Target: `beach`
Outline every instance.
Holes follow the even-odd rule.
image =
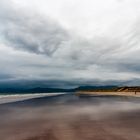
[[[4,95],[5,94],[1,95],[0,96],[0,104],[8,103],[13,102],[21,101],[29,99],[42,97],[47,96],[53,96],[61,94],[60,95],[65,94],[63,93],[50,93],[52,94],[48,93],[35,93],[33,94],[12,94],[8,95],[10,94]]]
[[[35,98],[31,98],[25,99],[21,101],[8,102],[0,105],[0,139],[5,140],[139,140],[140,136],[139,131],[140,133],[140,98],[133,97],[119,96],[104,96],[86,97],[82,97],[76,96],[72,92],[71,94],[67,94],[51,96],[42,96]]]
[[[90,91],[80,91],[76,92],[76,95],[80,96],[84,95],[91,96],[127,96],[136,97],[140,97],[140,92],[123,92],[125,91],[119,92],[114,92],[112,91],[108,92],[104,92]]]

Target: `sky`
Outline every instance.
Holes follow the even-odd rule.
[[[138,85],[140,84],[140,56],[139,58],[140,50],[140,0],[62,0],[0,0],[0,83],[20,81],[38,81],[42,83],[44,82],[46,86],[61,87],[84,85],[104,85],[108,84],[111,85],[115,84]]]

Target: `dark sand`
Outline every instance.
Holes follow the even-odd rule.
[[[83,97],[81,98],[74,95],[61,95],[53,97],[45,97],[12,103],[0,105],[0,140],[140,140],[140,98],[130,97],[116,96]]]

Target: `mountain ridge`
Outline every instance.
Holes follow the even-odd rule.
[[[140,86],[124,86],[118,87],[120,86],[113,86],[109,85],[107,86],[80,86],[76,88],[71,88],[67,89],[61,88],[51,88],[45,87],[41,88],[43,87],[27,88],[29,89],[21,88],[18,89],[14,88],[0,88],[0,93],[12,93],[10,94],[15,93],[47,93],[62,92],[71,92],[86,91],[91,92],[89,91],[94,92],[94,91],[97,92],[140,92]]]

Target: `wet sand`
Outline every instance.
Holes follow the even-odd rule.
[[[4,104],[0,105],[0,139],[3,140],[140,140],[140,98],[130,97],[109,96],[87,97],[79,97],[72,94],[68,95],[59,95],[52,97],[44,97],[11,103]]]
[[[129,96],[136,97],[140,97],[140,92],[104,92],[90,91],[80,91],[76,93],[78,96],[83,95],[91,96],[95,96],[98,95],[96,96],[101,95],[99,96],[103,95],[107,95],[105,96],[110,95],[114,96],[112,95],[117,96]]]

